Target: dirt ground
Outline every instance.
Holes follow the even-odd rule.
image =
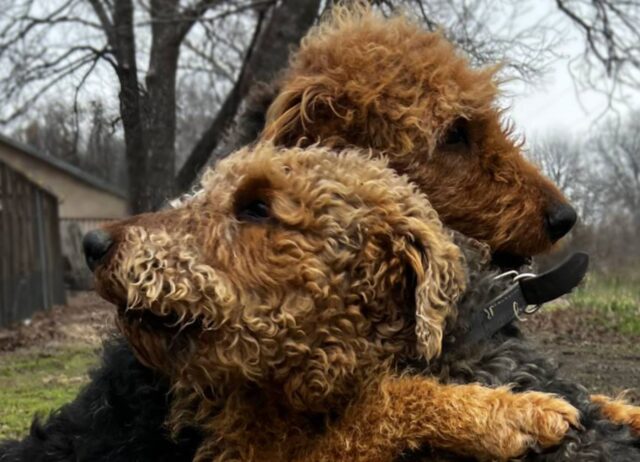
[[[536,340],[544,351],[557,360],[561,368],[561,374],[582,384],[593,392],[603,392],[613,397],[625,391],[626,398],[636,403],[640,403],[640,334],[623,334],[611,327],[606,315],[600,312],[578,309],[569,306],[565,308],[539,312],[522,325],[526,333]]]
[[[562,374],[583,384],[593,391],[615,395],[629,389],[629,398],[640,403],[640,393],[633,389],[640,386],[640,335],[622,334],[611,328],[601,313],[579,310],[568,306],[541,312],[530,318],[523,326],[528,335],[536,339],[544,350],[561,364]],[[79,344],[99,346],[102,337],[113,331],[113,307],[97,297],[94,293],[84,292],[70,296],[68,304],[37,315],[31,320],[13,329],[0,329],[0,357],[16,351],[44,348],[61,344]]]
[[[34,349],[76,344],[98,346],[105,335],[114,330],[114,316],[115,312],[113,306],[101,299],[94,292],[80,292],[68,294],[68,303],[64,306],[57,306],[50,310],[39,312],[31,319],[9,329],[0,329],[0,355],[7,354],[23,349]]]

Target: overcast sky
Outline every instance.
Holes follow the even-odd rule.
[[[543,82],[533,85],[512,84],[505,87],[510,95],[506,100],[511,108],[509,115],[515,122],[520,132],[524,133],[528,139],[534,139],[548,132],[566,132],[578,136],[592,129],[597,122],[606,116],[611,116],[611,110],[607,111],[609,99],[603,94],[592,90],[578,89],[568,69],[569,59],[560,59],[552,68]],[[624,105],[613,101],[613,109],[623,115],[629,109]]]
[[[513,83],[503,86],[509,96],[505,100],[511,109],[508,113],[515,123],[520,132],[525,134],[529,142],[549,132],[569,133],[577,137],[589,132],[604,117],[623,115],[632,107],[640,107],[640,90],[626,90],[624,102],[612,100],[602,93],[584,88],[584,85],[577,84],[570,69],[579,75],[580,56],[584,49],[584,38],[564,15],[559,13],[553,1],[523,0],[522,6],[526,5],[526,14],[517,20],[532,23],[542,18],[548,24],[552,24],[563,33],[562,39],[554,51],[559,58],[551,65],[546,75],[539,81],[532,84]],[[611,101],[612,107],[608,106]]]

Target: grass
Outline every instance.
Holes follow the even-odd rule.
[[[35,414],[45,415],[69,401],[77,394],[78,390],[87,380],[87,371],[98,359],[92,347],[71,347],[67,346],[46,351],[29,351],[0,355],[0,439],[19,437],[26,433]]]
[[[574,292],[570,297],[570,305],[579,309],[589,309],[602,314],[601,319],[607,326],[624,333],[635,334],[640,334],[640,270],[627,270],[623,273],[615,274],[600,274],[596,273],[589,275],[587,283]]]

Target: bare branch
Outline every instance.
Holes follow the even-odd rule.
[[[26,5],[26,11],[21,15],[11,18],[12,22],[9,23],[8,28],[3,31],[3,37],[8,35],[8,29],[14,25],[23,22],[27,23],[20,28],[17,34],[8,41],[0,45],[0,49],[8,47],[27,36],[37,26],[50,24],[58,19],[57,16],[70,7],[76,0],[66,0],[63,4],[48,15],[41,18],[30,17],[29,12],[33,3],[29,1]]]
[[[112,48],[115,48],[117,45],[116,35],[115,35],[113,23],[106,9],[100,0],[88,0],[99,20],[108,42]]]
[[[33,93],[21,104],[7,116],[0,119],[0,123],[7,123],[15,119],[25,113],[33,104],[36,101],[42,96],[54,88],[61,82],[87,65],[96,62],[95,54],[88,54],[90,55],[85,55],[67,64],[55,73],[53,73],[49,79],[45,79],[44,85]]]
[[[178,29],[177,35],[180,40],[186,36],[195,22],[208,10],[217,6],[223,1],[221,0],[200,0],[190,8],[184,10],[178,18],[178,20],[183,22]]]
[[[256,28],[254,36],[238,79],[216,117],[191,152],[187,160],[179,172],[177,178],[178,188],[183,191],[189,187],[223,138],[225,130],[231,123],[241,103],[253,84],[262,81],[270,81],[288,62],[290,47],[298,42],[315,20],[320,6],[320,0],[285,0],[273,7],[268,23],[263,25],[261,20]]]
[[[237,111],[242,99],[248,90],[245,82],[250,60],[254,52],[258,38],[263,29],[264,19],[264,13],[260,13],[255,27],[253,36],[237,80],[215,118],[193,149],[189,157],[177,175],[177,185],[179,189],[184,191],[189,187],[200,170],[206,163],[210,154],[216,147],[222,137],[226,128],[231,122]]]
[[[638,74],[640,70],[640,0],[556,0],[556,4],[559,10],[575,24],[585,37],[585,44],[582,61],[583,67],[587,74],[595,74],[595,80],[591,75],[587,75],[586,79],[597,86],[597,81],[601,73],[613,78],[622,84],[634,86],[638,84]]]

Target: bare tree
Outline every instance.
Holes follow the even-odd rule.
[[[635,228],[635,233],[640,232],[640,111],[635,111],[629,115],[623,123],[619,124],[612,120],[606,122],[593,139],[593,148],[601,161],[599,174],[603,185],[603,194],[611,210],[616,206],[621,207],[622,211],[630,218]]]
[[[540,166],[543,172],[566,194],[571,195],[572,189],[580,180],[583,175],[584,168],[582,160],[582,144],[572,137],[565,134],[558,133],[554,133],[542,139],[537,141],[529,152],[529,156]]]
[[[36,148],[39,152],[45,155],[59,158],[75,165],[79,165],[79,145],[78,132],[73,115],[69,111],[69,106],[60,101],[52,100],[45,104],[40,106],[37,118],[31,119],[27,125],[21,130],[17,134],[21,141]]]
[[[113,123],[101,101],[92,101],[85,112],[88,128],[80,133],[86,133],[86,139],[80,137],[82,144],[80,155],[80,167],[106,180],[115,185],[126,187],[128,182],[125,153],[126,148],[122,137],[115,130]]]
[[[22,141],[34,147],[42,154],[59,158],[115,185],[126,187],[127,182],[124,140],[113,126],[113,122],[100,101],[92,101],[74,108],[68,102],[53,100],[38,105],[38,118],[33,118],[25,127],[15,132],[15,136]]]
[[[636,111],[626,115],[621,124],[617,117],[612,117],[601,124],[589,139],[581,140],[562,133],[553,134],[534,143],[531,153],[532,159],[538,163],[546,174],[562,189],[579,212],[580,222],[573,232],[564,253],[579,248],[589,251],[594,257],[594,265],[601,270],[614,271],[629,265],[635,265],[640,254],[640,244],[637,239],[640,227],[640,112]]]
[[[135,212],[157,207],[163,199],[189,186],[218,145],[254,82],[271,80],[286,63],[289,50],[298,42],[323,9],[334,4],[331,0],[60,0],[0,0],[0,93],[9,103],[0,108],[0,121],[14,122],[26,114],[43,95],[68,91],[76,117],[83,90],[118,101],[117,110],[124,137],[132,203]],[[557,32],[542,21],[519,28],[517,18],[524,14],[519,0],[370,0],[385,11],[401,6],[418,17],[431,29],[442,28],[477,64],[504,61],[510,74],[529,79],[537,75],[553,55],[553,46],[558,39]],[[638,0],[557,0],[551,4],[571,19],[585,34],[587,46],[584,59],[624,82],[629,82],[624,70],[638,67],[637,48],[629,39],[635,32]],[[198,120],[190,136],[191,146],[187,148],[180,171],[176,172],[176,126]],[[187,116],[189,91],[177,92],[181,86],[208,90],[209,111],[203,103],[198,119]]]
[[[590,145],[599,161],[597,165],[597,179],[601,186],[601,200],[605,207],[598,228],[599,253],[610,269],[619,271],[621,267],[632,267],[636,269],[640,251],[640,244],[638,238],[640,228],[640,110],[635,110],[626,115],[621,121],[614,117],[607,120],[596,130]]]
[[[253,82],[269,82],[278,71],[286,66],[290,47],[298,42],[316,18],[320,5],[320,0],[291,0],[283,2],[272,11],[267,23],[263,25],[264,18],[260,17],[252,43],[236,82],[221,107],[217,115],[193,149],[177,177],[177,187],[183,190],[189,187],[198,173],[207,162],[211,154],[223,137],[225,127],[233,120],[242,101],[249,91]]]
[[[146,210],[158,206],[161,199],[174,195],[175,162],[176,96],[176,82],[180,49],[185,38],[196,22],[203,19],[206,12],[221,5],[221,0],[201,0],[187,7],[180,7],[178,0],[151,0],[149,6],[151,26],[151,42],[148,67],[142,93],[137,70],[135,50],[134,5],[132,0],[116,0],[111,8],[111,3],[98,0],[89,0],[101,24],[114,58],[114,66],[120,85],[121,114],[124,128],[130,179],[142,176],[145,181],[131,181],[131,189],[135,210]],[[278,4],[271,2],[260,2],[263,9],[258,10],[254,36],[261,34],[265,24],[265,6],[272,9],[267,27],[278,27],[272,22],[278,20],[280,11],[286,9],[296,12],[309,10],[312,14],[300,15],[304,19],[310,18],[304,23],[291,22],[290,35],[283,34],[289,41],[281,42],[285,49],[297,42],[314,20],[319,0],[292,1],[286,0]],[[205,148],[211,152],[217,142],[214,135],[222,132],[235,113],[247,89],[249,79],[241,70],[238,82],[223,104],[216,118],[197,144],[189,160]],[[254,39],[246,53],[248,57],[261,55],[268,50],[254,49]],[[271,62],[263,62],[265,73],[269,69],[274,70]]]
[[[315,20],[321,0],[234,0],[194,0],[184,5],[178,0],[87,0],[61,0],[47,3],[27,0],[18,3],[5,2],[5,20],[0,28],[0,59],[9,64],[8,71],[0,81],[4,96],[14,99],[14,111],[4,118],[10,119],[27,110],[36,99],[58,85],[73,78],[76,96],[98,67],[106,63],[116,76],[119,88],[119,111],[125,139],[130,182],[130,192],[134,211],[147,210],[158,206],[163,199],[174,195],[176,171],[176,85],[181,56],[187,37],[197,24],[201,38],[226,19],[235,15],[243,15],[243,27],[253,31],[245,36],[249,38],[234,44],[238,55],[253,63],[252,73],[243,72],[248,67],[242,64],[225,70],[234,84],[215,118],[196,144],[191,159],[198,157],[203,150],[210,152],[235,113],[255,76],[267,79],[286,63],[287,49],[295,44]],[[73,30],[79,39],[56,51],[38,44],[44,39],[58,40],[68,30]],[[191,45],[191,56],[196,55],[199,48]],[[148,63],[144,72],[140,69],[145,58]],[[274,58],[284,55],[280,62]]]
[[[541,169],[563,192],[577,211],[582,223],[593,223],[601,218],[603,202],[602,200],[604,187],[595,164],[595,157],[585,142],[575,137],[565,133],[551,133],[543,138],[536,140],[528,152],[530,158],[539,165]]]
[[[607,81],[637,87],[640,81],[640,1],[636,0],[554,0],[557,6],[561,12],[567,16],[583,35],[584,39],[584,49],[582,57],[579,63],[588,84],[599,89],[606,80],[602,79],[603,74],[614,78]]]

